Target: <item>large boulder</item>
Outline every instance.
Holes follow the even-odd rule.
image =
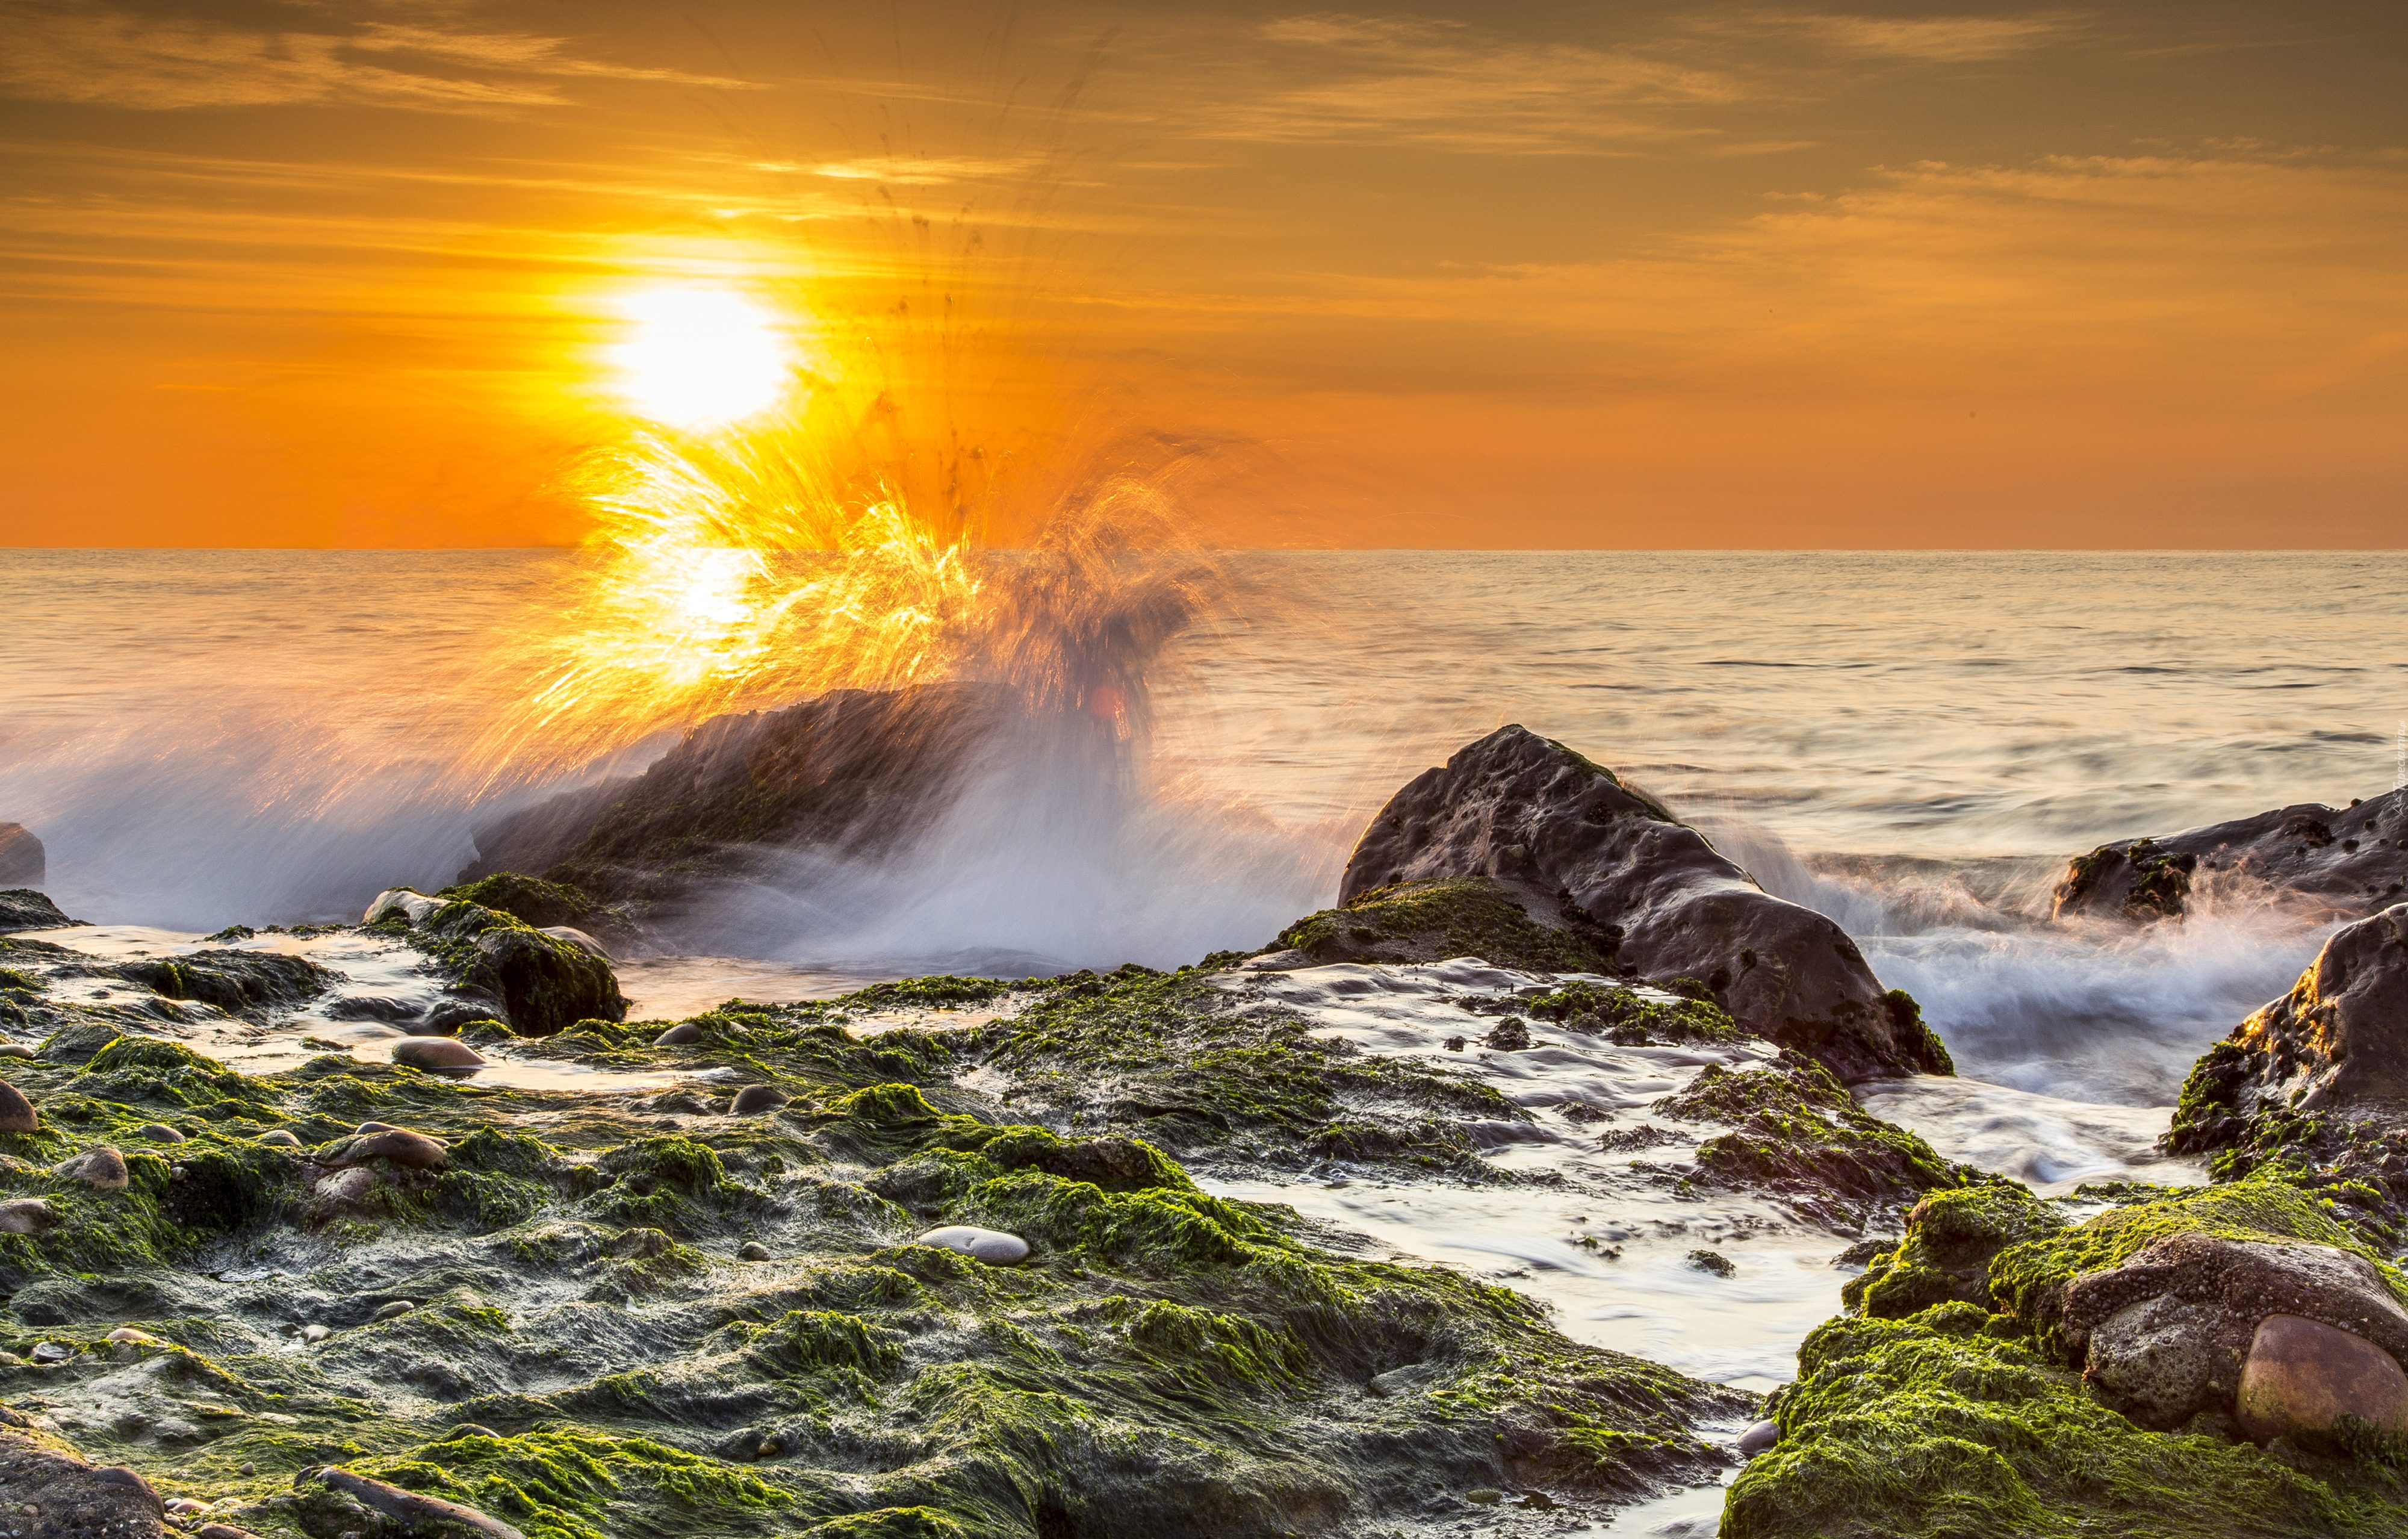
[[[0,823],[0,887],[39,888],[46,881],[46,852],[41,841],[29,830],[17,823]]]
[[[1612,772],[1556,742],[1510,725],[1468,746],[1398,791],[1364,833],[1341,878],[1341,905],[1399,884],[1484,875],[1513,895],[1535,922],[1581,930],[1626,974],[1664,983],[1700,980],[1742,1025],[1820,1059],[1846,1081],[1915,1072],[1950,1072],[1946,1054],[1906,996],[1885,991],[1854,942],[1825,915],[1766,894],[1750,876],[1659,802],[1625,785]]]
[[[2183,914],[2195,888],[2212,880],[2271,886],[2314,913],[2334,916],[2360,916],[2400,899],[2408,890],[2408,792],[2398,790],[2337,809],[2318,803],[2298,804],[2163,837],[2144,837],[2104,844],[2072,860],[2055,890],[2054,913],[2145,921]]]
[[[984,685],[950,683],[894,691],[842,690],[774,712],[717,716],[691,729],[678,746],[642,773],[566,793],[477,828],[478,859],[460,874],[466,884],[505,871],[540,874],[606,899],[668,897],[692,878],[739,870],[750,849],[807,849],[833,856],[868,857],[888,852],[928,827],[953,802],[982,749],[1023,721],[1012,694]]]

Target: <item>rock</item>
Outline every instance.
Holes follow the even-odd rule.
[[[373,925],[396,917],[410,925],[419,924],[445,906],[447,900],[423,895],[406,887],[381,891],[363,913],[362,924]]]
[[[406,1037],[393,1043],[390,1057],[394,1063],[427,1070],[451,1070],[475,1068],[486,1064],[484,1057],[468,1044],[449,1037]]]
[[[115,1148],[101,1146],[71,1158],[52,1168],[52,1174],[82,1183],[96,1191],[112,1192],[124,1190],[130,1183],[130,1173],[123,1157]]]
[[[333,1334],[329,1328],[322,1324],[313,1324],[304,1326],[300,1332],[301,1338],[305,1343],[313,1345],[328,1339]]]
[[[2408,1350],[2408,1315],[2371,1262],[2328,1244],[2230,1239],[2191,1230],[2155,1241],[2114,1268],[2076,1277],[2064,1289],[2061,1322],[2067,1345],[2101,1400],[2143,1427],[2171,1431],[2200,1411],[2229,1409],[2260,1322],[2274,1315],[2298,1316],[2368,1341],[2395,1359]]]
[[[164,1345],[158,1337],[134,1327],[121,1327],[109,1331],[105,1339],[111,1342],[145,1345]]]
[[[338,1166],[354,1166],[369,1159],[383,1159],[395,1165],[418,1169],[438,1169],[448,1162],[448,1150],[440,1141],[423,1134],[396,1128],[359,1137],[343,1148],[333,1162]]]
[[[46,882],[46,851],[40,840],[21,824],[0,822],[0,885],[19,889],[37,889]]]
[[[1736,1020],[1752,1030],[1821,1059],[1846,1082],[1912,1072],[1951,1072],[1945,1053],[1904,995],[1885,994],[1855,942],[1829,918],[1765,893],[1749,875],[1662,806],[1569,748],[1511,725],[1468,746],[1397,792],[1362,835],[1340,881],[1341,904],[1401,884],[1453,878],[1488,878],[1513,896],[1534,922],[1584,930],[1625,972],[1666,983],[1700,979]]]
[[[445,899],[470,902],[507,914],[537,928],[565,928],[606,921],[610,917],[593,897],[575,886],[504,870],[461,885],[446,887],[437,896]]]
[[[946,1226],[919,1235],[918,1244],[950,1249],[989,1264],[1012,1265],[1026,1258],[1030,1248],[1025,1241],[1016,1235],[972,1226]]]
[[[1504,1494],[1501,1490],[1492,1488],[1475,1488],[1465,1491],[1465,1497],[1468,1502],[1482,1505],[1493,1505],[1502,1502]]]
[[[416,1003],[386,996],[367,995],[345,995],[327,1001],[319,1007],[318,1013],[330,1020],[350,1021],[371,1020],[390,1024],[418,1021],[423,1014],[422,1007]]]
[[[609,951],[591,935],[573,927],[561,925],[541,928],[540,933],[566,942],[592,956],[607,961],[612,959]]]
[[[63,1344],[51,1342],[44,1342],[36,1345],[29,1355],[35,1362],[53,1365],[70,1360],[75,1355],[74,1349]]]
[[[1776,1422],[1766,1418],[1756,1422],[1743,1431],[1734,1445],[1734,1450],[1743,1458],[1752,1459],[1769,1450],[1779,1442],[1780,1430]]]
[[[2358,917],[2400,900],[2408,890],[2408,793],[2395,790],[2340,810],[2317,803],[2298,804],[2163,837],[2146,837],[2106,844],[2072,860],[2055,890],[2054,913],[2144,921],[2181,915],[2194,888],[2203,883],[2270,886],[2318,917]]]
[[[771,1086],[756,1085],[740,1089],[731,1100],[730,1113],[736,1115],[760,1115],[774,1111],[789,1103],[789,1098]]]
[[[192,1531],[195,1539],[258,1539],[251,1532],[222,1523],[211,1522]],[[255,1473],[254,1469],[247,1468],[241,1473],[249,1474]]]
[[[0,1427],[0,1531],[47,1539],[81,1535],[116,1539],[156,1539],[169,1532],[164,1524],[165,1507],[156,1491],[138,1474],[123,1468],[93,1466],[54,1439],[30,1428]]]
[[[378,1187],[379,1179],[373,1171],[353,1167],[332,1173],[317,1181],[312,1187],[312,1195],[322,1206],[332,1208],[353,1207],[365,1202]]]
[[[111,972],[169,999],[196,1000],[253,1020],[264,1020],[270,1013],[296,1008],[337,985],[340,976],[304,956],[270,952],[211,949],[174,957],[138,958],[115,965]]]
[[[476,1510],[440,1499],[417,1493],[355,1474],[337,1465],[317,1470],[316,1478],[330,1488],[350,1496],[407,1530],[421,1526],[435,1528],[445,1525],[475,1534],[490,1535],[494,1539],[525,1539],[521,1531]]]
[[[0,1233],[31,1235],[42,1233],[55,1223],[55,1217],[46,1200],[39,1198],[22,1198],[0,1202]]]
[[[2227,1042],[2237,1050],[2213,1077],[2227,1082],[2218,1090],[2246,1093],[2221,1098],[2244,1113],[2259,1102],[2303,1110],[2408,1099],[2408,904],[2399,904],[2335,931],[2289,993],[2261,1009],[2237,1028]],[[2202,1070],[2219,1055],[2211,1053],[2185,1087],[2183,1112],[2187,1114]]]
[[[758,1242],[749,1242],[740,1247],[738,1254],[740,1259],[749,1261],[766,1261],[772,1259],[772,1254],[767,1246]]]
[[[211,1508],[208,1503],[194,1499],[179,1497],[165,1501],[165,1509],[169,1515],[185,1517],[208,1512]]]
[[[39,1119],[30,1100],[12,1085],[0,1080],[0,1132],[16,1133],[30,1133],[38,1130]]]
[[[0,1057],[33,1059],[38,1056],[35,1048],[25,1043],[11,1042],[0,1043]]]
[[[1727,1278],[1735,1274],[1736,1265],[1718,1253],[1708,1249],[1693,1249],[1685,1257],[1686,1264],[1692,1269]]]
[[[359,1124],[353,1131],[361,1135],[401,1130],[396,1125],[369,1119]]]
[[[371,1316],[372,1323],[390,1320],[414,1311],[419,1306],[412,1301],[397,1300],[379,1307]]]
[[[81,922],[66,916],[45,894],[28,887],[16,887],[0,891],[0,934],[70,928]]]
[[[688,1021],[669,1027],[654,1039],[653,1046],[689,1045],[703,1041],[706,1034],[704,1028],[695,1022]]]
[[[2333,1453],[2351,1452],[2354,1438],[2336,1424],[2342,1417],[2357,1417],[2370,1431],[2396,1440],[2408,1440],[2408,1375],[2394,1356],[2354,1333],[2291,1314],[2269,1315],[2257,1328],[2243,1369],[2233,1414],[2245,1434],[2261,1445],[2284,1436],[2303,1446]]]
[[[181,1143],[187,1141],[186,1135],[173,1127],[161,1123],[151,1123],[144,1126],[137,1130],[140,1136],[152,1142],[172,1144]]]
[[[562,795],[475,829],[480,859],[462,873],[464,880],[507,870],[537,873],[607,899],[632,895],[654,899],[693,876],[706,852],[713,878],[738,873],[749,851],[807,848],[832,856],[874,858],[924,830],[945,811],[1021,716],[1012,692],[987,684],[947,683],[892,691],[839,690],[779,711],[718,716],[689,729],[681,742],[638,776],[613,779]],[[1112,749],[1098,732],[1097,751]]]
[[[1531,1042],[1526,1023],[1519,1017],[1506,1016],[1484,1037],[1484,1045],[1502,1051],[1519,1051],[1530,1047]]]
[[[265,1144],[281,1147],[297,1148],[301,1146],[301,1140],[290,1130],[279,1129],[261,1135],[257,1142]]]

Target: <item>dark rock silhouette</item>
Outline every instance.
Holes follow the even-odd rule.
[[[1583,931],[1624,973],[1660,982],[1698,979],[1741,1025],[1820,1059],[1844,1080],[1950,1070],[1946,1054],[1906,995],[1885,992],[1854,942],[1829,918],[1765,893],[1747,873],[1658,802],[1626,786],[1612,772],[1558,743],[1510,725],[1468,746],[1398,790],[1365,831],[1341,879],[1341,904],[1397,884],[1485,875],[1513,895],[1535,922]]]
[[[2145,837],[2105,844],[2071,861],[2055,890],[2054,913],[2148,920],[2182,915],[2196,889],[2213,878],[2264,883],[2320,913],[2358,917],[2399,900],[2408,890],[2408,794],[2397,790],[2338,810],[2319,803],[2298,804],[2163,837]]]
[[[64,928],[79,923],[63,913],[41,892],[29,888],[0,889],[0,933]]]
[[[17,823],[0,823],[0,886],[38,888],[46,882],[46,852],[41,841],[29,830]]]

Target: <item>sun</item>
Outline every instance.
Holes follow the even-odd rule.
[[[618,371],[617,391],[635,412],[656,422],[685,429],[718,426],[758,415],[778,404],[794,383],[794,358],[783,329],[774,314],[735,290],[710,287],[664,287],[627,294],[619,304],[630,325],[626,338],[609,352]]]

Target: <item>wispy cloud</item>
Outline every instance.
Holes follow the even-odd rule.
[[[615,64],[573,54],[564,39],[523,33],[474,31],[443,26],[444,13],[431,9],[414,24],[388,22],[347,23],[326,16],[275,29],[145,13],[81,0],[0,0],[0,93],[36,100],[152,110],[346,103],[445,112],[482,112],[559,105],[566,100],[559,82],[582,76],[737,88],[744,82]]]
[[[1861,56],[1938,64],[1985,61],[2025,52],[2086,30],[2088,19],[2074,11],[2009,16],[1971,16],[1896,18],[1842,14],[1759,15],[1749,19],[1750,29],[1800,32],[1836,51]]]

